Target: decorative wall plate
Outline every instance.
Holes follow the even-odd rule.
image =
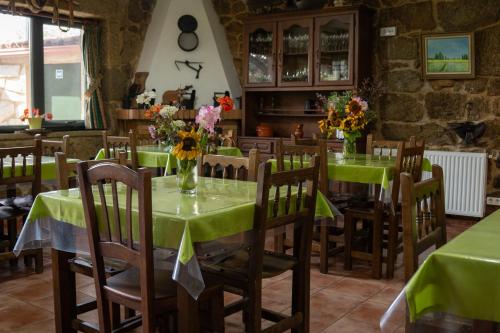
[[[194,50],[198,47],[199,43],[198,35],[194,32],[183,32],[179,35],[178,40],[178,44],[180,48],[184,51],[189,52]]]

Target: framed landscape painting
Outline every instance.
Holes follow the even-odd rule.
[[[431,34],[422,36],[423,73],[424,79],[459,79],[474,78],[475,74],[474,58],[474,37],[473,33],[455,33],[453,34]]]

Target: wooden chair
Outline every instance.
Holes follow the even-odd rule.
[[[374,278],[381,278],[382,264],[384,259],[387,265],[387,277],[392,279],[397,253],[402,251],[401,241],[398,237],[399,232],[398,219],[398,205],[400,189],[400,181],[398,175],[402,172],[409,172],[414,176],[417,181],[421,179],[424,145],[405,148],[405,143],[401,141],[396,149],[397,153],[390,202],[387,206],[377,198],[372,202],[366,202],[359,206],[348,208],[344,216],[345,236],[345,258],[344,267],[348,270],[352,269],[352,257],[372,262],[372,273]],[[353,250],[353,244],[356,234],[358,221],[371,225],[371,240],[367,246],[372,250]],[[383,247],[387,249],[387,255],[383,258]],[[384,230],[388,231],[384,236]]]
[[[0,148],[0,187],[6,187],[6,197],[0,201],[0,248],[9,250],[6,252],[0,252],[0,261],[10,260],[12,266],[17,262],[16,256],[11,252],[17,240],[17,228],[18,220],[22,219],[23,223],[28,214],[34,199],[41,190],[41,168],[42,144],[40,139],[35,139],[33,146],[6,148]],[[26,265],[31,264],[31,258],[35,257],[35,271],[40,274],[43,270],[43,256],[41,248],[40,249],[26,250],[20,254],[24,256]],[[21,196],[17,196],[17,185],[29,185],[30,190],[28,195]],[[8,234],[4,236],[4,223],[7,223]],[[6,172],[7,168],[10,168],[10,172]],[[31,171],[29,171],[28,165],[30,166]],[[31,163],[27,160],[32,159]]]
[[[387,140],[373,140],[373,135],[368,133],[367,137],[366,150],[366,154],[382,156],[397,157],[397,149],[400,141]],[[405,142],[405,147],[413,147],[417,144],[415,136],[411,136],[407,142]],[[419,143],[422,144],[421,140]]]
[[[256,181],[257,177],[259,157],[259,153],[257,149],[251,149],[249,153],[249,157],[237,157],[209,154],[200,156],[197,163],[198,169],[198,175],[203,176],[208,175],[214,178],[218,176],[218,172],[223,179],[229,178],[250,181]]]
[[[151,173],[143,169],[136,172],[120,165],[109,163],[103,163],[90,167],[86,161],[77,165],[78,175],[84,210],[93,267],[100,331],[105,333],[112,332],[110,304],[120,304],[141,313],[143,332],[155,332],[155,319],[162,315],[161,330],[168,331],[168,315],[176,309],[176,285],[170,278],[171,272],[155,270],[153,262]],[[114,276],[107,277],[104,261],[104,257],[126,262],[132,267]],[[106,209],[103,212],[100,232],[99,228],[92,186],[97,186],[101,207],[112,207],[114,213],[113,220]],[[138,199],[138,234],[133,238],[132,202],[134,197]],[[125,207],[119,208],[117,183],[125,186],[126,200]],[[105,193],[110,193],[113,197],[107,201]],[[124,222],[119,215],[120,211],[124,212]],[[104,184],[109,182],[110,189],[106,189]]]
[[[445,201],[443,169],[437,165],[433,165],[432,170],[432,178],[419,182],[415,182],[413,175],[405,172],[401,174],[402,214],[404,253],[405,282],[409,280],[418,269],[419,263],[419,255],[428,249],[433,246],[439,247],[445,244],[447,239],[446,230]]]
[[[103,142],[103,146],[106,159],[113,158],[117,156],[119,151],[125,151],[129,152],[130,159],[128,159],[127,163],[133,170],[137,170],[139,168],[138,161],[136,138],[134,131],[130,129],[128,137],[112,136],[108,136],[107,131],[102,131]]]
[[[67,154],[69,153],[69,143],[70,137],[69,135],[65,135],[62,137],[62,141],[52,140],[43,140],[40,134],[36,134],[34,139],[41,139],[42,141],[42,155],[45,156],[55,156],[56,151],[57,152],[61,152]]]
[[[271,163],[262,163],[259,167],[256,204],[252,234],[248,245],[224,259],[213,262],[202,262],[202,267],[207,277],[239,291],[243,296],[241,300],[226,306],[225,316],[244,310],[245,332],[283,332],[289,330],[306,333],[309,329],[310,267],[311,248],[319,170],[319,156],[313,156],[310,167],[302,169],[271,173]],[[293,270],[291,317],[286,315],[262,308],[262,279],[279,275],[288,270]],[[265,251],[266,231],[286,225],[294,225],[293,251],[292,255]],[[262,318],[274,322],[272,326],[262,330],[261,325]],[[284,210],[280,212],[280,205]]]
[[[327,146],[325,140],[315,140],[316,145],[284,145],[280,138],[276,144],[276,149],[277,171],[283,171],[288,168],[292,170],[302,168],[306,166],[306,161],[312,156],[316,155],[320,157],[319,172],[319,189],[331,202],[335,202],[336,198],[333,192],[329,190]],[[339,242],[343,241],[341,236],[343,231],[337,227],[331,228],[322,222],[319,228],[319,234],[315,239],[312,246],[312,252],[319,253],[320,259],[320,271],[326,274],[328,271],[328,260],[330,255],[334,255],[343,251],[343,246],[337,246]],[[290,246],[290,240],[285,237],[286,233],[281,232],[277,232],[275,236],[275,251],[284,252],[286,248]],[[305,143],[305,141],[296,141],[298,142]],[[312,141],[307,143],[314,143]]]

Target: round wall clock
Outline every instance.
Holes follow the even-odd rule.
[[[179,35],[178,40],[178,44],[181,49],[188,52],[195,50],[198,46],[199,44],[199,40],[197,34],[193,32],[183,32]]]
[[[182,15],[178,20],[178,28],[182,31],[178,38],[178,44],[180,48],[184,51],[189,52],[195,50],[199,44],[199,40],[197,35],[194,31],[197,29],[198,25],[196,18],[190,15]]]

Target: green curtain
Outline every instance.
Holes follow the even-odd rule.
[[[97,25],[84,25],[82,42],[83,58],[86,76],[85,109],[85,120],[86,128],[95,129],[103,129],[107,128],[107,124],[104,110],[101,89],[102,74],[101,65],[101,61],[102,57],[101,53],[102,49],[101,44],[101,27]]]

